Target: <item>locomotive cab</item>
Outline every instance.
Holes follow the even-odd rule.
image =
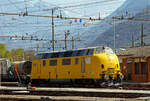
[[[119,63],[118,58],[111,48],[107,47],[102,47],[104,48],[97,48],[95,49],[95,53],[94,55],[97,60],[97,67],[101,68],[98,70],[100,70],[99,74],[100,78],[100,81],[102,82],[106,81],[104,82],[109,82],[118,83],[116,82],[120,83],[122,78],[122,75],[120,71],[120,67]]]

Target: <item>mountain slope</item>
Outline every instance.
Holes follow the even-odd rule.
[[[89,41],[87,46],[91,46],[104,45],[108,45],[112,47],[113,47],[114,34],[112,33],[114,33],[113,24],[112,26],[113,20],[110,18],[113,16],[119,16],[123,15],[127,17],[129,16],[129,17],[133,15],[135,15],[140,12],[145,8],[146,8],[147,4],[147,0],[127,0],[124,4],[113,13],[109,16],[106,19],[103,23],[101,23],[97,26],[95,26],[88,31],[84,33],[87,33],[87,36],[92,37],[91,40],[92,41]],[[120,46],[121,46],[128,43],[128,42],[131,43],[131,34],[138,35],[140,32],[140,24],[139,26],[137,22],[137,25],[131,24],[125,24],[124,26],[122,25],[116,25],[116,33],[118,34],[122,34],[119,36],[123,35],[122,37],[118,37],[120,38],[115,40],[121,40],[116,44],[120,44]],[[122,23],[122,21],[116,21],[116,23]],[[129,39],[128,40],[122,41],[120,41],[125,39]],[[128,15],[126,15],[126,12],[128,12]],[[133,26],[135,27],[133,30]],[[135,33],[139,33],[137,34],[133,34]],[[119,43],[123,43],[122,45]],[[133,23],[132,21],[131,23]],[[92,36],[93,34],[93,38]]]
[[[126,11],[128,11],[130,15],[136,13],[140,11],[146,6],[146,1],[148,0],[135,0],[126,0],[126,2],[122,5],[116,11],[106,18],[106,20],[104,21],[94,23],[89,21],[90,22],[83,21],[82,23],[78,22],[74,22],[74,20],[65,20],[55,19],[55,38],[58,39],[64,39],[64,35],[66,30],[70,30],[70,34],[67,39],[71,39],[73,35],[75,39],[81,39],[86,41],[84,42],[76,43],[77,48],[92,45],[90,46],[102,44],[108,44],[104,42],[106,39],[103,41],[104,38],[101,39],[101,34],[103,37],[103,33],[105,35],[111,36],[113,35],[107,33],[110,33],[105,30],[111,30],[112,25],[109,24],[113,22],[112,21],[111,17],[113,16],[125,14]],[[47,18],[28,17],[6,16],[0,16],[1,21],[0,22],[2,26],[0,28],[1,28],[0,33],[5,33],[3,34],[11,33],[15,33],[15,35],[33,36],[35,37],[51,39],[51,19]],[[46,9],[54,8],[52,7],[59,8],[59,9],[54,12],[56,16],[60,14],[60,10],[63,16],[67,16],[64,10],[59,7],[52,5],[47,4],[44,2],[40,1],[33,4],[29,3],[25,5],[24,3],[20,4],[12,5],[6,8],[2,7],[3,10],[7,12],[16,12],[20,13],[20,8],[22,13],[23,12],[25,11],[25,8],[27,5],[29,14],[50,15],[51,15],[51,11]],[[45,42],[25,41],[13,41],[8,39],[6,40],[5,38],[5,43],[8,45],[10,49],[15,47],[16,48],[26,48],[34,46],[36,46],[36,44],[40,44],[42,46],[44,45],[49,47],[52,44],[49,42]],[[91,14],[93,10],[97,12],[99,12],[99,8],[107,10],[109,10],[105,8],[110,8],[106,6],[104,8],[101,6],[100,8],[99,6],[103,4],[99,3],[91,8],[88,5],[88,10],[87,14]],[[77,12],[82,14],[84,10],[80,10],[80,7],[78,7]],[[59,44],[57,41],[56,45],[59,46],[63,47],[64,43]],[[20,0],[13,0],[13,2],[17,2]],[[4,42],[3,38],[2,40],[1,38],[1,42]],[[111,37],[108,39],[110,40],[113,38]],[[109,2],[111,6],[111,4],[113,2]],[[45,9],[43,13],[42,9]],[[105,5],[108,3],[104,3],[104,6]],[[71,47],[71,43],[68,42],[70,45]],[[101,40],[101,42],[98,41]]]
[[[111,7],[115,8],[117,8],[123,0],[108,0],[110,1],[104,0],[99,0],[89,1],[79,0],[83,2],[78,1],[74,2],[76,0],[67,0],[69,1],[68,5],[66,0],[64,5],[60,3],[60,2],[54,1],[49,1],[51,3],[46,3],[48,1],[42,2],[45,0],[31,0],[31,2],[22,2],[25,0],[12,0],[14,1],[8,0],[0,0],[6,6],[1,6],[1,11],[4,12],[11,12],[24,13],[26,9],[25,9],[27,6],[28,13],[31,14],[47,15],[51,15],[51,8],[60,8],[56,10],[55,10],[54,14],[55,16],[59,15],[61,10],[62,15],[65,16],[92,16],[98,16],[99,11],[103,12],[107,12]],[[31,37],[30,36],[42,38],[46,38],[51,40],[51,19],[47,18],[27,17],[28,16],[21,17],[23,16],[0,16],[0,23],[1,29],[0,31],[1,35],[9,35],[9,33],[12,35],[27,36]],[[82,37],[82,33],[86,31],[93,26],[92,22],[88,21],[76,22],[73,20],[65,20],[55,19],[55,39],[64,39],[64,37],[65,31],[70,30],[70,34],[67,39],[71,39],[73,35],[75,39],[79,39],[86,38],[90,40],[88,36],[87,35],[83,35]],[[6,43],[9,48],[9,49],[16,48],[25,48],[29,47],[36,46],[36,44],[40,44],[42,46],[44,45],[49,47],[52,44],[49,42],[45,42],[25,41],[20,41],[16,40],[14,41],[10,40],[7,38],[0,38],[0,42],[2,43]],[[55,46],[59,46],[63,47],[64,46],[64,42],[63,41],[60,45],[58,41]],[[69,7],[65,9],[61,9],[59,6],[63,6],[70,6]],[[52,5],[51,2],[55,4],[55,2],[57,2],[59,7],[58,5]],[[75,5],[77,7],[70,8],[70,7]],[[83,4],[89,4],[87,5],[83,6]],[[76,44],[77,48],[80,46]],[[69,44],[71,47],[71,43],[68,42]],[[90,4],[92,1],[92,5],[90,5]],[[93,3],[94,2],[99,2],[97,3]],[[11,33],[15,33],[16,34],[11,34]],[[106,6],[108,5],[112,7]],[[83,44],[84,45],[80,47],[82,47],[85,45]],[[44,11],[41,10],[45,9],[44,10]],[[65,1],[60,1],[63,2]],[[81,6],[79,5],[82,4]]]

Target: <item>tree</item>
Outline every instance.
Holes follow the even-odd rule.
[[[32,50],[26,50],[24,53],[24,59],[27,60],[32,61],[34,58],[34,51]]]
[[[13,60],[14,61],[23,61],[24,59],[24,49],[20,48],[18,49],[12,49],[11,52]]]
[[[25,50],[21,48],[15,49],[13,49],[10,51],[6,49],[6,45],[4,44],[0,44],[0,58],[6,58],[10,60],[11,62],[16,61],[32,60],[33,60],[34,56],[34,51],[30,50],[26,51],[23,51]]]
[[[5,58],[6,49],[6,45],[4,44],[0,44],[0,58]]]
[[[13,60],[11,52],[7,50],[5,53],[5,58],[8,58],[12,63]]]

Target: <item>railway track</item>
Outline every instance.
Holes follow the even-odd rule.
[[[106,88],[113,89],[117,89],[132,90],[150,90],[150,84],[149,83],[147,84],[139,84],[141,83],[137,84],[139,83],[134,84],[126,83],[124,85],[124,83],[121,85],[116,86],[104,87]],[[65,84],[53,84],[49,85],[42,84],[38,85],[33,85],[31,86],[38,87],[48,87],[53,88],[57,87],[62,88],[66,88],[70,87],[77,88],[101,88],[98,86],[92,85],[78,84],[73,84],[75,85],[67,84],[69,85]],[[22,85],[17,82],[1,82],[0,84],[1,86],[14,87],[25,87],[25,85]]]
[[[0,82],[1,87],[2,86],[6,86],[11,87],[12,86],[16,87],[20,85],[19,84],[18,82]]]
[[[91,97],[100,97],[115,98],[132,98],[145,97],[149,97],[150,95],[150,94],[146,94],[142,93],[144,94],[140,93],[138,94],[126,92],[127,93],[113,92],[84,92],[80,91],[82,92],[72,91],[71,92],[65,91],[21,91],[15,90],[17,91],[12,90],[14,91],[6,90],[2,90],[4,91],[0,91],[0,95],[19,95],[17,94],[22,95],[31,95],[46,96],[76,96]]]
[[[27,87],[2,86],[0,88],[0,100],[3,101],[30,101],[28,100],[37,101],[80,101],[81,97],[84,99],[86,99],[85,101],[88,101],[87,99],[93,99],[89,101],[92,101],[94,101],[100,98],[103,98],[112,99],[115,98],[115,100],[118,99],[133,99],[130,101],[134,101],[132,100],[135,99],[142,97],[150,97],[150,89],[142,90],[127,90],[129,89],[131,85],[130,86],[128,85],[122,85],[125,87],[129,87],[128,89],[120,88],[93,88],[81,88],[73,87],[75,88],[69,87],[33,87],[29,89],[25,88]],[[142,85],[136,85],[136,87],[134,86],[132,85],[134,88],[138,87]],[[68,98],[69,99],[64,99],[64,98]],[[4,83],[2,84],[6,84],[8,83]],[[148,86],[149,85],[145,86],[148,87]],[[18,83],[13,83],[16,84]],[[23,99],[26,98],[28,99]],[[107,99],[106,101],[108,101]],[[113,100],[109,100],[111,101]]]
[[[150,95],[150,91],[136,90],[125,90],[121,89],[123,90],[117,89],[106,89],[102,88],[104,89],[96,88],[98,89],[90,88],[41,88],[43,87],[37,88],[27,89],[24,87],[1,87],[0,90],[0,95],[17,95],[15,94],[24,95],[31,95],[48,96],[77,96],[94,97],[107,97],[112,98],[110,97],[121,98],[132,98],[145,97],[149,97]]]
[[[94,97],[90,97],[74,96],[37,96],[33,95],[35,96],[31,95],[5,95],[1,96],[0,94],[0,100],[3,101],[127,101],[125,100],[130,101],[136,101],[136,99],[132,99],[116,98],[110,98]],[[142,98],[138,98],[138,101],[146,101],[141,99],[144,99]]]

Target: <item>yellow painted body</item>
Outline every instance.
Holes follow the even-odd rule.
[[[118,73],[120,74],[120,68],[117,56],[113,53],[113,54],[102,52],[104,53],[94,54],[96,53],[94,51],[93,55],[87,56],[81,56],[67,57],[55,58],[41,59],[37,59],[32,61],[32,67],[31,74],[30,78],[33,79],[102,79],[101,74],[110,75],[114,78],[116,78]],[[62,60],[64,59],[71,59],[71,64],[69,65],[62,65]],[[49,63],[50,60],[57,60],[57,66],[50,66]],[[79,59],[78,64],[75,64],[76,57],[77,58]],[[46,63],[44,67],[43,61],[46,61]],[[103,63],[104,67],[102,69],[102,65]],[[95,51],[95,49],[93,50]]]

